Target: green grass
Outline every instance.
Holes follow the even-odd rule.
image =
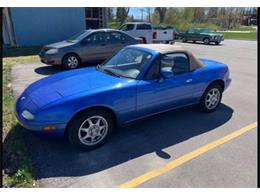
[[[244,33],[236,32],[221,32],[221,34],[223,34],[225,39],[231,39],[246,40],[257,40],[257,33],[255,32]]]
[[[38,56],[26,56],[22,56],[24,51],[24,55],[25,55],[29,52],[27,49],[15,48],[13,53],[23,57],[7,57],[3,58],[3,122],[3,166],[4,164],[3,185],[5,187],[33,187],[37,186],[37,184],[34,178],[35,178],[34,170],[25,145],[24,136],[25,129],[18,124],[13,110],[14,106],[14,99],[11,92],[11,80],[10,76],[11,68],[14,64],[22,64],[34,62],[39,61]],[[12,53],[10,48],[7,51]]]

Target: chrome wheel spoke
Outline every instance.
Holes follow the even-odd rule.
[[[91,119],[88,119],[89,126],[93,126],[93,123]]]
[[[89,128],[85,128],[81,127],[80,130],[80,131],[88,133]]]

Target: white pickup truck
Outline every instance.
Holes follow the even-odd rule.
[[[172,28],[153,28],[152,24],[144,22],[130,22],[122,25],[119,29],[132,36],[141,38],[143,41],[143,43],[174,43],[174,29]]]

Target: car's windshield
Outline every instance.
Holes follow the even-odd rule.
[[[126,24],[122,25],[119,29],[119,30],[126,31],[133,30],[134,26],[134,24]]]
[[[75,34],[66,40],[69,41],[79,41],[86,37],[90,32],[91,31],[86,30],[82,30],[84,31],[81,31]]]
[[[152,54],[149,53],[138,49],[131,48],[127,48],[122,50],[98,67],[98,69],[99,69],[108,73],[109,74],[116,76],[120,76],[129,78],[136,79],[143,69],[147,63],[152,57]]]

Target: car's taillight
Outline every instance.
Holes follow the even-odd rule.
[[[157,37],[157,32],[153,32],[153,39],[156,39]]]

